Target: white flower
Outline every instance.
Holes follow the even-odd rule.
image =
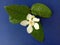
[[[40,29],[39,28],[39,24],[36,22],[39,22],[40,19],[35,17],[36,16],[34,16],[30,14],[27,15],[27,20],[23,20],[20,24],[24,26],[27,26],[28,24],[27,31],[28,33],[32,33],[33,29],[33,25],[36,30]]]

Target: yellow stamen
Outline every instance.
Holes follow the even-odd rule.
[[[29,24],[33,26],[34,24],[34,22],[33,21],[29,21]]]

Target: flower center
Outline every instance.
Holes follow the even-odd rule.
[[[34,21],[29,21],[29,23],[32,27],[34,25]]]

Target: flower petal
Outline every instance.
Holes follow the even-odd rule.
[[[28,25],[28,21],[27,20],[23,20],[20,24],[23,26],[27,26]]]
[[[39,24],[37,23],[36,24],[35,22],[34,27],[37,31],[39,28]]]
[[[38,22],[41,20],[38,18],[33,18],[33,21]]]
[[[33,16],[30,14],[27,15],[27,20],[31,20]]]
[[[33,29],[31,25],[30,24],[27,28],[27,31],[29,34],[32,33]]]

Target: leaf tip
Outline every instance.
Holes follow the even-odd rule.
[[[7,6],[4,6],[5,9]]]

